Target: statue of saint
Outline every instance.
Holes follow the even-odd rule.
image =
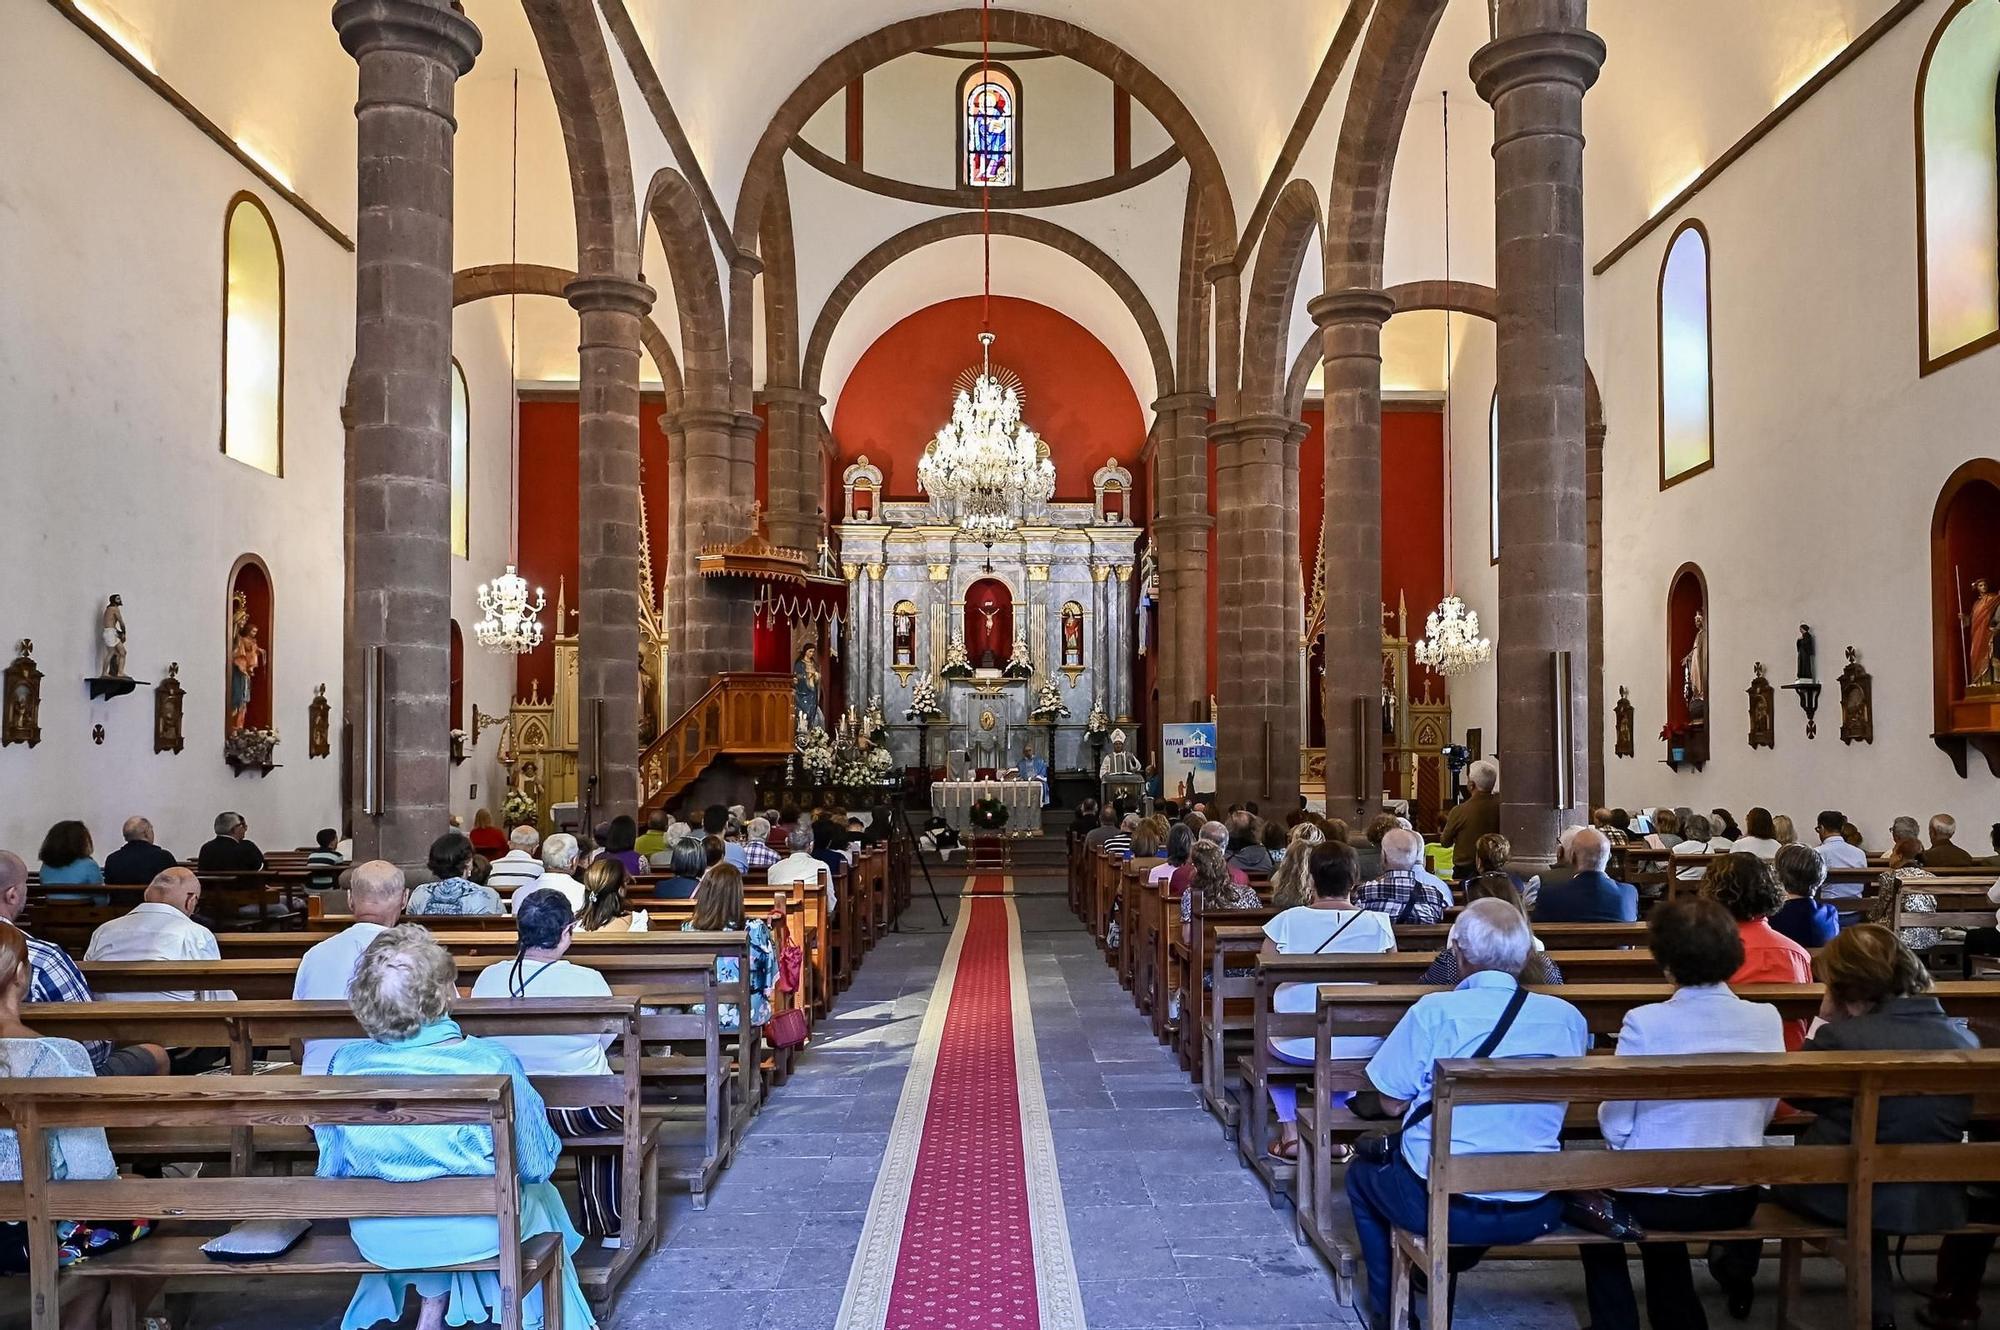
[[[1798,682],[1812,682],[1816,680],[1815,647],[1814,635],[1808,625],[1802,623],[1799,628],[1800,634],[1796,645]]]
[[[1967,691],[2000,689],[2000,666],[1996,666],[1995,638],[1996,628],[1996,614],[2000,614],[2000,590],[1992,589],[1986,579],[1980,578],[1971,582],[1972,604],[1966,617],[1968,658]]]
[[[232,732],[246,727],[254,676],[264,663],[266,653],[258,641],[258,629],[250,620],[246,609],[239,603],[235,615],[230,656],[229,695],[230,704],[229,727]]]
[[[1692,705],[1706,701],[1707,667],[1706,653],[1707,637],[1704,615],[1698,610],[1694,617],[1694,634],[1690,649],[1684,658],[1682,667],[1684,699]]]
[[[127,632],[122,610],[122,596],[113,593],[109,598],[101,617],[101,637],[105,652],[101,674],[108,678],[126,678]]]
[[[794,708],[811,725],[824,728],[824,716],[821,706],[821,678],[817,660],[817,648],[809,644],[800,653],[794,665]]]
[[[1065,611],[1062,620],[1063,665],[1067,667],[1079,667],[1083,665],[1082,617],[1080,611]]]

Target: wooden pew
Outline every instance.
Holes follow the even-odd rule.
[[[1117,892],[1121,936],[1116,965],[1122,987],[1138,993],[1138,958],[1143,938],[1141,897],[1148,892],[1147,878],[1153,869],[1164,862],[1162,858],[1154,856],[1126,860],[1117,866]]]
[[[1365,1077],[1365,1061],[1331,1058],[1334,1036],[1386,1036],[1417,999],[1439,989],[1418,985],[1321,986],[1316,994],[1315,1057],[1310,1105],[1302,1100],[1299,1111],[1300,1159],[1296,1181],[1298,1221],[1308,1241],[1326,1257],[1334,1271],[1340,1302],[1350,1302],[1355,1253],[1338,1220],[1333,1191],[1332,1147],[1386,1125],[1354,1117],[1346,1108],[1332,1107],[1333,1094],[1370,1088]],[[1578,984],[1535,990],[1560,997],[1580,1010],[1593,1037],[1616,1035],[1631,1007],[1665,1001],[1674,990],[1666,983]],[[2000,985],[1975,981],[1937,983],[1935,992],[1948,1013],[1988,1027],[2000,1021]],[[1811,1020],[1817,1013],[1823,993],[1819,985],[1739,985],[1739,996],[1773,1004],[1785,1020]]]
[[[1603,1188],[1839,1184],[1848,1187],[1848,1223],[1830,1225],[1767,1203],[1744,1229],[1681,1235],[1693,1242],[1747,1237],[1778,1240],[1782,1246],[1777,1324],[1786,1328],[1797,1292],[1799,1260],[1805,1241],[1845,1240],[1847,1323],[1862,1330],[1872,1325],[1869,1246],[1874,1187],[1903,1181],[1983,1181],[2000,1179],[2000,1143],[1882,1145],[1865,1129],[1852,1144],[1786,1148],[1629,1150],[1566,1150],[1558,1154],[1452,1154],[1451,1118],[1469,1106],[1564,1102],[1573,1106],[1631,1099],[1676,1100],[1790,1097],[1852,1100],[1857,1123],[1876,1122],[1881,1098],[1892,1095],[1989,1095],[2000,1088],[2000,1050],[1928,1053],[1905,1052],[1677,1057],[1445,1060],[1437,1066],[1428,1192],[1430,1233],[1447,1234],[1449,1199],[1454,1195],[1521,1189],[1576,1190]],[[1391,1324],[1403,1325],[1409,1317],[1413,1270],[1425,1270],[1433,1290],[1448,1287],[1450,1244],[1397,1230],[1392,1247]],[[1607,1241],[1597,1235],[1565,1228],[1522,1246],[1526,1252]],[[1443,1299],[1432,1299],[1425,1322],[1438,1330],[1449,1330],[1450,1312]]]
[[[344,1232],[314,1231],[281,1258],[240,1264],[210,1261],[199,1249],[208,1233],[179,1231],[185,1221],[225,1225],[250,1217],[329,1219],[494,1214],[499,1226],[498,1258],[457,1268],[496,1272],[503,1292],[501,1330],[520,1330],[521,1296],[542,1287],[546,1306],[559,1307],[560,1235],[520,1238],[511,1083],[506,1077],[0,1078],[0,1123],[19,1133],[24,1177],[15,1201],[0,1201],[28,1222],[30,1239],[29,1303],[32,1330],[59,1330],[59,1278],[52,1236],[55,1221],[74,1215],[172,1215],[170,1225],[127,1248],[94,1256],[60,1274],[63,1280],[112,1278],[113,1322],[130,1326],[135,1313],[126,1279],[319,1277],[376,1273]],[[52,1177],[44,1133],[68,1127],[136,1128],[253,1127],[276,1121],[305,1125],[477,1124],[493,1133],[494,1174],[399,1183],[370,1179],[214,1176],[58,1181]]]

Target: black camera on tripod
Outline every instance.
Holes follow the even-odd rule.
[[[1472,759],[1469,749],[1463,745],[1449,744],[1442,747],[1441,753],[1448,767],[1455,777],[1469,765]]]

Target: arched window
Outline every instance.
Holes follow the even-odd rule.
[[[1021,113],[1018,78],[1011,71],[1000,65],[974,65],[962,75],[958,85],[957,111],[959,126],[959,183],[961,187],[1019,188],[1022,179],[1020,149]]]
[[[1996,164],[1996,69],[2000,69],[2000,5],[1956,0],[1933,35],[1919,70],[1916,102],[1920,367],[1926,373],[2000,340],[2000,165]]]
[[[462,559],[469,556],[469,392],[462,367],[454,356],[451,365],[450,471],[450,525],[452,554]]]
[[[284,349],[284,262],[274,222],[262,203],[249,193],[238,193],[230,203],[225,222],[223,353],[223,453],[275,476],[282,474]]]
[[[1490,563],[1498,565],[1500,554],[1499,481],[1499,435],[1497,387],[1492,396],[1489,417],[1489,525]]]
[[[465,651],[463,634],[459,622],[454,617],[449,624],[449,674],[448,687],[449,727],[454,731],[466,729],[464,706],[464,685]]]
[[[1660,482],[1663,489],[1713,466],[1713,364],[1709,242],[1700,221],[1683,222],[1668,244],[1660,278],[1658,296],[1658,345],[1660,441]]]

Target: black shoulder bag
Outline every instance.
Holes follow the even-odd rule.
[[[1396,1129],[1364,1136],[1355,1142],[1354,1156],[1359,1162],[1386,1164],[1399,1156],[1401,1135],[1412,1127],[1428,1119],[1433,1111],[1433,1104],[1428,1100],[1415,1108]],[[1494,1028],[1470,1056],[1476,1060],[1490,1057],[1505,1037],[1525,1003],[1528,993],[1526,989],[1517,985]],[[1380,1092],[1363,1091],[1357,1094],[1349,1107],[1357,1116],[1368,1118],[1385,1118],[1392,1116],[1382,1109]]]

